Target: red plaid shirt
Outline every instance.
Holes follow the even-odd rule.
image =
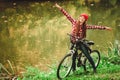
[[[72,24],[72,29],[71,33],[72,35],[81,39],[82,39],[86,37],[86,29],[101,29],[99,30],[107,29],[103,26],[99,26],[93,25],[85,25],[85,29],[82,28],[83,25],[81,25],[79,31],[76,26],[77,24],[76,25],[77,21],[70,16],[62,7],[60,11],[67,17],[67,18]],[[73,43],[75,39],[72,38]]]

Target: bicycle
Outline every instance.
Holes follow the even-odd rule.
[[[75,72],[77,67],[81,67],[81,65],[84,69],[84,71],[88,71],[86,70],[91,69],[92,66],[91,65],[85,56],[82,52],[78,52],[81,51],[79,49],[79,45],[77,45],[79,42],[87,44],[85,45],[89,51],[90,55],[92,58],[95,64],[96,69],[97,68],[100,62],[100,54],[98,50],[93,50],[89,47],[92,45],[94,45],[94,42],[93,41],[83,40],[76,39],[76,41],[72,50],[69,50],[68,54],[66,54],[60,62],[57,69],[57,77],[58,79],[62,79],[66,77],[70,74],[71,70],[74,72],[74,70]],[[75,37],[73,36],[69,34],[67,34],[71,37]]]

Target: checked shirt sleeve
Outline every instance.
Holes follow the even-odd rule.
[[[73,25],[75,21],[68,13],[69,12],[66,12],[62,7],[60,11],[61,11],[67,18]]]
[[[105,26],[101,26],[93,25],[86,25],[87,29],[96,29],[105,30],[107,28]]]

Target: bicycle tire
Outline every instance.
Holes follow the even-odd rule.
[[[69,75],[72,68],[72,54],[70,53],[65,55],[62,60],[60,62],[57,69],[57,77],[58,79],[62,79],[66,77]],[[65,73],[63,71],[61,72],[62,68],[69,68],[65,71]],[[67,59],[68,59],[67,63],[64,65],[64,62],[66,62]],[[70,65],[67,64],[70,62]],[[68,65],[68,67],[67,66]],[[70,59],[69,59],[70,58]],[[71,61],[70,61],[71,60]]]
[[[91,51],[90,55],[92,58],[95,64],[96,69],[97,68],[100,62],[100,54],[98,50],[95,50]],[[84,65],[84,69],[85,71],[91,68],[93,68],[91,64],[89,62],[87,58],[85,58],[84,63],[85,67]]]

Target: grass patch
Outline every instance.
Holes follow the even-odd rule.
[[[82,67],[79,67],[81,68],[77,70],[74,74],[70,74],[69,76],[62,80],[120,80],[120,62],[119,64],[120,60],[119,55],[116,55],[116,53],[118,50],[117,48],[114,52],[113,50],[116,48],[114,47],[110,49],[112,49],[111,51],[108,47],[108,56],[102,55],[101,53],[101,60],[99,65],[97,69],[97,73],[89,72],[84,72]],[[39,69],[32,67],[28,67],[27,66],[26,71],[22,76],[24,77],[20,78],[19,76],[18,80],[57,80],[56,72],[57,68],[57,66],[53,66],[49,72],[44,72],[39,70]]]
[[[101,60],[99,67],[97,69],[97,73],[89,72],[87,72],[81,71],[82,66],[80,69],[81,70],[76,71],[75,73],[68,76],[67,78],[63,79],[64,80],[74,80],[72,79],[77,80],[118,80],[120,79],[119,74],[120,76],[120,65],[117,65],[112,63],[105,59],[109,59],[107,57],[103,57]],[[19,76],[18,80],[57,80],[56,71],[57,68],[56,67],[52,68],[49,72],[40,71],[39,69],[32,67],[28,67],[27,66],[26,71],[22,76],[24,77],[20,78]]]

